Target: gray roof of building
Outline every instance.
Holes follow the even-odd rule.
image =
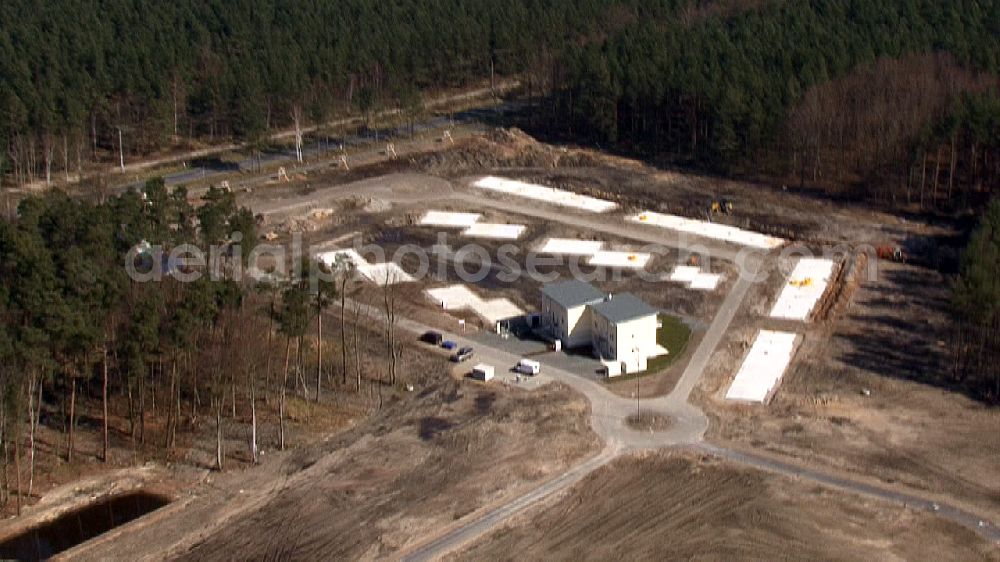
[[[614,323],[619,323],[655,314],[657,314],[658,311],[634,295],[627,293],[615,295],[610,299],[592,306],[593,312],[598,314],[610,321]]]
[[[570,308],[595,302],[603,299],[605,295],[591,284],[577,280],[570,280],[561,282],[546,284],[542,289],[542,293],[565,308]]]

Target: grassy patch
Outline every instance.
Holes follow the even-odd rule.
[[[661,371],[672,365],[683,353],[690,338],[691,332],[690,328],[677,317],[662,314],[657,317],[662,326],[657,331],[656,339],[658,344],[664,347],[670,352],[666,355],[654,358],[649,360],[646,373],[651,374]]]
[[[685,323],[678,318],[666,314],[662,314],[657,317],[662,326],[657,331],[656,339],[658,344],[664,347],[670,352],[666,355],[648,360],[647,369],[640,373],[633,373],[605,379],[607,383],[618,383],[656,374],[668,368],[683,355],[691,335],[691,330]]]

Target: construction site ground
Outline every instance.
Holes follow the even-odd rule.
[[[991,469],[1000,435],[988,429],[1000,426],[998,410],[971,399],[947,381],[947,346],[940,332],[947,318],[948,282],[944,275],[927,267],[879,261],[875,275],[851,288],[836,311],[814,323],[792,325],[766,318],[783,282],[782,272],[773,267],[766,282],[753,285],[724,341],[714,354],[694,398],[712,418],[708,438],[826,466],[883,482],[956,497],[961,502],[997,514],[1000,510],[1000,475]],[[401,243],[433,244],[437,230],[411,224],[427,209],[482,212],[486,221],[525,224],[529,230],[516,244],[529,249],[548,237],[598,239],[621,245],[640,241],[543,217],[545,209],[514,197],[468,193],[470,179],[489,172],[615,200],[626,210],[650,209],[696,217],[707,201],[724,195],[738,204],[734,218],[722,218],[733,224],[793,238],[811,246],[903,244],[932,248],[947,256],[950,248],[935,248],[935,242],[952,234],[944,228],[773,188],[649,169],[637,163],[586,151],[567,151],[535,143],[514,132],[500,132],[416,159],[412,169],[431,173],[371,178],[392,194],[448,190],[456,195],[418,204],[408,201],[364,222],[370,240],[397,240]],[[722,397],[756,329],[792,329],[806,338],[769,406],[748,406],[727,404]],[[659,307],[690,320],[694,327],[693,348],[731,285],[734,265],[717,257],[711,265],[724,273],[726,282],[714,293],[701,293],[668,283],[646,283],[628,277],[601,287],[610,291],[632,291]],[[500,285],[485,283],[489,296],[504,296],[529,310],[538,306],[537,285],[527,281]],[[422,286],[412,285],[412,315],[454,330],[454,315],[443,315],[421,297]],[[640,397],[663,394],[671,387],[652,378],[641,381]],[[669,252],[651,264],[652,271],[669,271],[682,254]],[[633,384],[611,385],[625,396],[634,396]],[[492,252],[499,243],[477,241]],[[456,232],[449,232],[449,240],[466,241]],[[611,215],[624,226],[621,213]],[[488,197],[488,205],[472,203]]]
[[[586,422],[587,402],[564,387],[551,385],[532,393],[513,392],[443,377],[349,430],[303,447],[250,472],[218,476],[189,497],[148,516],[122,533],[113,534],[68,554],[77,560],[113,560],[128,552],[130,558],[224,560],[236,558],[291,559],[373,559],[385,557],[430,532],[443,528],[481,507],[511,498],[597,451],[598,441]]]
[[[880,262],[877,277],[858,286],[849,307],[836,317],[806,331],[802,345],[770,404],[766,407],[731,405],[722,398],[753,331],[766,323],[755,310],[742,311],[723,345],[719,347],[694,399],[713,418],[707,436],[710,440],[792,458],[951,498],[1000,519],[1000,473],[996,470],[1000,439],[1000,409],[969,397],[961,386],[950,381],[948,338],[945,331],[949,293],[948,281],[938,272],[911,265]]]
[[[302,246],[348,247],[371,242],[391,251],[407,243],[427,248],[436,243],[438,229],[415,224],[425,210],[475,211],[491,222],[525,224],[528,230],[514,244],[526,252],[548,237],[596,239],[631,248],[658,241],[666,249],[647,268],[658,275],[685,261],[688,244],[711,252],[711,268],[725,277],[715,292],[699,292],[665,281],[650,282],[630,273],[595,283],[604,292],[633,292],[654,306],[683,319],[694,330],[685,355],[663,374],[638,379],[641,398],[668,404],[677,393],[707,415],[706,444],[750,452],[935,499],[1000,521],[999,410],[970,398],[947,380],[947,279],[927,266],[878,262],[878,275],[835,291],[837,301],[812,323],[777,322],[766,317],[784,281],[776,255],[762,257],[767,281],[745,285],[736,282],[737,247],[705,240],[688,241],[625,221],[626,214],[650,209],[703,219],[708,201],[722,195],[736,202],[735,215],[714,219],[800,241],[810,246],[926,242],[948,237],[946,229],[781,189],[657,170],[613,155],[541,144],[517,131],[494,130],[351,171],[328,168],[241,194],[239,199],[265,218],[261,230],[280,244],[301,236]],[[218,476],[219,489],[135,523],[140,532],[112,535],[77,550],[81,558],[100,559],[122,552],[157,558],[185,553],[192,559],[240,556],[373,558],[401,554],[463,523],[463,516],[515,498],[594,457],[601,446],[586,421],[596,422],[591,386],[581,385],[590,400],[560,385],[545,384],[528,393],[508,385],[454,380],[444,365],[424,373],[412,394],[356,427],[290,454],[269,467]],[[886,557],[956,559],[996,557],[996,548],[971,531],[925,513],[722,461],[676,452],[612,459],[605,449],[600,460],[573,474],[584,480],[550,501],[540,496],[516,510],[509,528],[484,538],[459,556],[508,558],[517,555],[599,558],[632,544],[637,557],[685,556],[826,558],[834,547],[848,559],[872,549]],[[733,405],[722,398],[755,332],[762,328],[789,329],[805,337],[769,405]],[[616,201],[621,208],[597,217],[470,188],[470,180],[488,174],[533,181]],[[396,286],[397,313],[418,325],[456,333],[463,318],[466,330],[490,331],[472,312],[444,311],[424,295],[425,288],[457,282],[452,259],[442,276]],[[539,308],[538,281],[523,278],[501,283],[494,272],[473,288],[485,298],[505,297],[528,311]],[[357,280],[348,287],[351,301],[379,307],[385,290]],[[602,386],[610,405],[634,397],[636,381]],[[167,539],[143,543],[153,529],[173,528]],[[506,242],[474,240],[493,255]],[[348,305],[355,322],[375,317]],[[456,246],[472,240],[447,231]],[[425,349],[413,353],[443,359],[442,354]],[[205,506],[201,518],[188,516],[196,506]],[[608,529],[597,514],[611,511]]]
[[[980,541],[972,531],[930,515],[880,501],[865,499],[687,452],[634,454],[598,469],[560,497],[531,512],[520,516],[447,560],[513,560],[534,559],[567,560],[778,560],[954,560],[999,559],[996,549]]]

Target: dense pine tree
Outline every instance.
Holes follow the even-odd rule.
[[[335,111],[355,107],[360,92],[371,102],[405,105],[412,91],[464,85],[490,76],[491,65],[502,75],[521,71],[532,52],[559,50],[582,37],[603,33],[615,24],[605,16],[614,9],[662,15],[672,12],[674,1],[653,7],[637,0],[546,0],[532,3],[398,0],[375,3],[365,0],[286,2],[270,0],[180,0],[176,2],[106,0],[97,3],[14,0],[0,6],[0,139],[7,147],[2,164],[19,182],[45,179],[55,171],[76,171],[85,161],[118,153],[120,130],[126,155],[141,155],[186,137],[255,139],[267,128],[290,126],[296,108],[311,122],[319,122]]]

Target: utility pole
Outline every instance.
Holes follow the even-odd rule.
[[[637,411],[636,423],[638,423],[641,418],[640,402],[639,393],[639,373],[638,369],[639,365],[639,348],[635,344],[635,336],[633,332],[632,336],[633,352],[635,353],[636,363],[636,389]]]

